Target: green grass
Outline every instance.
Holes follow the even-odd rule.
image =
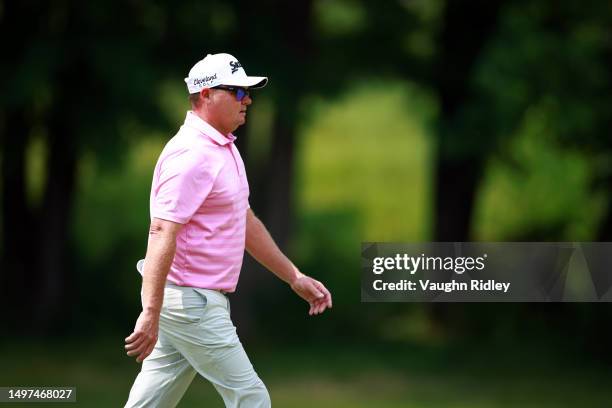
[[[433,108],[430,98],[422,91],[406,83],[395,82],[391,83],[372,83],[356,88],[334,103],[324,102],[312,103],[311,121],[302,129],[298,155],[298,201],[301,212],[306,214],[334,208],[354,210],[363,226],[362,239],[356,236],[354,240],[402,241],[419,240],[428,235],[430,227],[430,181],[432,145],[424,126],[433,117]]]
[[[355,346],[333,345],[285,349],[249,350],[253,364],[268,386],[275,407],[312,407],[329,408],[356,407],[483,408],[487,407],[522,408],[602,407],[608,406],[612,393],[608,386],[612,375],[602,367],[587,367],[577,358],[561,360],[545,352],[520,350],[509,348],[464,351],[395,344],[372,346],[363,344]],[[27,343],[19,342],[3,343],[0,353],[0,385],[36,386],[71,385],[77,387],[77,404],[44,404],[48,406],[116,407],[124,404],[132,382],[140,366],[123,355],[120,336],[113,340]],[[223,407],[222,403],[211,385],[197,376],[178,407]]]

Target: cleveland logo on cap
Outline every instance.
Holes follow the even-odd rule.
[[[193,84],[196,85],[206,84],[213,81],[217,79],[217,74],[215,73],[214,75],[210,76],[205,76],[202,78],[196,78],[193,80]]]

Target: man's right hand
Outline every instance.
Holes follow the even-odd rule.
[[[159,313],[143,311],[137,320],[134,330],[131,335],[125,339],[125,347],[128,356],[132,357],[136,356],[136,361],[139,363],[143,361],[153,350],[158,338],[159,322]]]
[[[135,357],[137,362],[142,362],[152,351],[158,339],[160,312],[163,303],[164,287],[169,269],[175,254],[176,246],[176,238],[183,225],[181,224],[153,217],[149,231],[149,238],[146,257],[143,263],[143,270],[142,301],[143,309],[135,325],[134,331],[125,340],[125,347],[128,356]]]

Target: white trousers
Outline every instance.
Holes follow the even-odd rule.
[[[159,338],[152,353],[143,361],[141,370],[132,387],[126,407],[153,407],[168,408],[176,406],[197,373],[211,382],[224,400],[226,407],[237,408],[267,408],[271,406],[270,398],[266,387],[256,373],[237,336],[236,329],[231,320],[229,301],[226,296],[218,291],[188,287],[182,287],[169,284],[165,287],[163,306],[160,315]]]

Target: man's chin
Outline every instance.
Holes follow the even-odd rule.
[[[246,120],[242,119],[244,120],[239,121],[236,125],[231,132],[233,133],[233,132],[241,126],[245,124]]]

